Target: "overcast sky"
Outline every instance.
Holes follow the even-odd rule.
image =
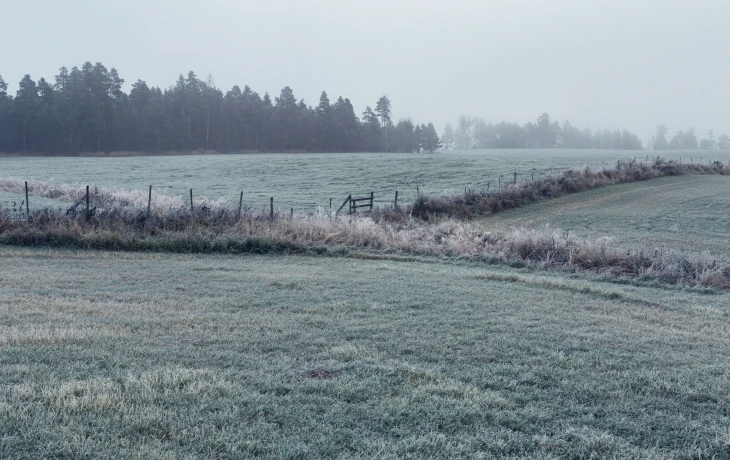
[[[395,119],[409,116],[418,122],[433,121],[439,129],[463,113],[496,122],[503,119],[523,123],[546,111],[561,122],[567,119],[581,127],[630,129],[646,141],[659,123],[665,123],[671,132],[693,126],[701,137],[710,128],[730,134],[730,1],[726,0],[521,0],[317,0],[129,0],[119,1],[63,0],[0,0],[0,72],[14,93],[23,74],[52,80],[60,66],[80,66],[87,60],[118,69],[127,90],[137,78],[162,88],[172,85],[179,74],[192,70],[202,78],[211,73],[224,93],[234,84],[277,95],[283,86],[291,86],[296,96],[315,106],[323,89],[333,101],[339,95],[350,98],[358,114],[384,94],[391,98]]]

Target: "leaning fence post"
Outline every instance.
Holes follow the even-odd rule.
[[[151,212],[151,201],[152,189],[152,185],[149,186],[148,204],[147,213],[147,217],[149,217]]]
[[[349,202],[350,202],[352,195],[348,195],[348,196],[341,206],[338,209],[335,213],[336,216],[344,207]]]
[[[270,199],[270,220],[273,221],[274,217],[274,199],[272,196]]]
[[[86,219],[88,220],[90,217],[90,206],[89,191],[89,187],[87,184],[86,189]]]
[[[29,182],[25,181],[25,194],[26,200],[25,198],[26,206],[26,218],[29,223],[30,218],[29,209],[29,200],[28,183]]]
[[[242,207],[243,191],[241,191],[240,194],[239,205],[238,210],[237,217],[240,221]]]
[[[192,214],[194,208],[193,205],[193,190],[191,187],[190,192],[190,208]]]

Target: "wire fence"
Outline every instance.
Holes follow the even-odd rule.
[[[567,172],[577,168],[562,168],[534,168],[521,172],[517,171],[492,177],[485,173],[483,181],[464,185],[464,189],[429,189],[427,185],[416,185],[415,189],[406,190],[395,188],[359,188],[331,198],[326,203],[317,203],[308,208],[297,206],[281,206],[274,196],[270,197],[267,203],[257,203],[247,200],[244,191],[238,191],[236,200],[227,201],[203,199],[196,203],[195,191],[191,188],[187,197],[177,203],[169,204],[163,207],[159,206],[160,195],[153,195],[154,186],[150,184],[146,203],[125,204],[123,199],[115,204],[134,207],[149,214],[163,210],[171,210],[187,208],[194,212],[196,206],[203,210],[225,207],[230,210],[238,208],[238,213],[255,211],[270,217],[290,215],[336,214],[344,199],[371,197],[370,206],[365,212],[404,206],[414,202],[419,195],[434,195],[483,194],[503,189],[507,187],[525,185],[552,177],[558,177]],[[104,196],[105,188],[87,186],[78,188],[74,201],[63,203],[55,199],[60,193],[45,189],[35,194],[33,182],[24,181],[24,190],[16,190],[0,189],[12,196],[0,201],[0,212],[8,213],[13,221],[29,220],[33,211],[50,210],[66,213],[75,213],[80,206],[89,214],[104,206],[114,206],[115,202]],[[616,168],[624,160],[618,159],[614,162],[587,162],[581,165],[580,169],[587,168],[597,171]],[[703,157],[680,158],[678,162],[693,165],[710,165],[720,161]],[[634,157],[633,162],[649,165],[654,163],[659,157],[647,155],[643,158]],[[363,213],[361,207],[349,207],[348,212]]]

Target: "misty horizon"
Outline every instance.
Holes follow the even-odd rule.
[[[535,122],[545,113],[550,114],[550,111],[543,110],[530,119],[520,120],[493,118],[485,118],[478,114],[460,114],[455,120],[447,120],[441,125],[435,123],[438,132],[441,136],[448,125],[453,128],[457,127],[459,120],[464,117],[482,121],[491,124],[506,123],[522,125]],[[202,82],[210,81],[213,87],[225,93],[236,87],[241,88],[249,85],[245,83],[235,84],[230,88],[221,88],[215,82],[215,76],[211,74],[199,74],[192,69],[187,72],[178,74],[175,80],[183,78],[191,72],[197,75]],[[138,78],[131,80],[124,78],[124,82],[121,87],[122,91],[126,93],[130,92],[134,83],[140,80],[149,84],[150,87],[157,88],[163,91],[175,89],[175,83],[164,85],[152,85],[144,78]],[[684,127],[675,127],[669,130],[669,136],[691,129],[695,131],[697,137],[701,139],[706,137],[707,131],[698,131],[691,125]],[[614,130],[634,132],[630,128],[619,126],[589,126],[580,126],[592,131]],[[376,100],[369,103],[360,103],[354,101],[353,106],[358,117],[369,107],[374,107]],[[310,107],[317,107],[317,100],[313,102],[297,95],[296,88],[291,85],[287,85],[297,96],[297,101],[303,102]],[[397,110],[394,110],[393,120],[414,120],[413,116],[409,114],[399,114]],[[656,131],[640,139],[645,148],[651,148],[651,139],[655,136]],[[262,96],[267,95],[271,97],[276,97],[281,89],[272,91],[259,91],[255,88],[250,89]],[[7,91],[8,95],[13,95],[19,88],[18,83],[14,85],[6,80],[8,87]],[[23,75],[29,75],[36,81],[42,78],[49,82],[53,82],[53,76],[35,76],[28,74]],[[725,133],[725,131],[710,128],[716,135]],[[554,116],[554,121],[571,122],[570,118],[561,120]],[[80,66],[63,66],[60,68],[70,69],[74,67],[80,68]],[[657,122],[656,127],[668,125],[662,122]],[[333,95],[333,99],[346,96],[337,94]],[[84,62],[99,62],[88,60]],[[324,88],[321,92],[328,92]],[[362,105],[362,110],[357,109]],[[115,65],[110,67],[115,69]]]
[[[662,123],[673,133],[693,127],[700,138],[711,128],[716,134],[730,132],[730,95],[723,89],[730,76],[730,64],[722,57],[730,45],[730,37],[723,33],[730,6],[721,1],[689,2],[593,2],[563,1],[558,3],[457,1],[445,6],[434,2],[306,2],[281,1],[268,3],[213,1],[204,6],[190,2],[126,2],[113,8],[87,1],[72,1],[59,11],[45,0],[31,4],[0,4],[0,10],[12,13],[16,20],[5,25],[0,33],[3,43],[14,43],[22,36],[24,46],[5,49],[1,73],[13,95],[26,72],[34,79],[53,77],[61,66],[77,65],[88,60],[114,66],[126,80],[125,91],[138,79],[165,89],[181,74],[194,70],[202,80],[210,73],[223,91],[245,84],[274,96],[283,86],[291,86],[298,98],[315,107],[322,90],[332,97],[348,95],[358,114],[384,94],[393,101],[393,119],[432,120],[440,135],[446,123],[455,124],[461,114],[490,121],[527,122],[547,111],[554,119],[593,129],[625,129],[637,133],[645,145]]]

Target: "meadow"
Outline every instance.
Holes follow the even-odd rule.
[[[431,260],[321,258],[298,256],[254,256],[139,254],[2,247],[0,255],[0,415],[0,457],[63,458],[119,457],[136,458],[264,457],[271,458],[393,457],[690,458],[726,458],[730,452],[730,374],[730,297],[706,291],[612,283],[589,277]]]
[[[725,243],[730,224],[730,177],[708,173],[662,177],[562,194],[557,179],[534,186],[553,196],[466,220],[440,214],[424,218],[395,210],[360,217],[280,214],[273,221],[246,208],[243,219],[224,206],[209,212],[170,209],[144,217],[146,175],[124,185],[120,160],[173,162],[167,168],[191,168],[190,163],[206,164],[220,175],[199,174],[232,187],[233,165],[267,160],[262,156],[105,159],[95,167],[105,186],[141,191],[139,207],[113,206],[108,214],[36,213],[30,221],[0,218],[0,458],[243,458],[730,458],[730,254]],[[407,171],[400,184],[419,174],[442,189],[446,205],[468,197],[454,183],[463,177],[477,182],[492,160],[494,169],[582,167],[608,153],[588,152],[533,152],[510,163],[493,151],[467,156],[373,155],[362,176],[376,179],[376,172]],[[291,175],[259,172],[281,183],[281,195],[299,203],[346,185],[333,167],[353,165],[336,155],[315,155],[321,170],[291,168]],[[56,192],[52,184],[84,183],[79,168],[91,159],[22,159],[0,159],[0,164],[42,165],[45,191]],[[312,173],[322,185],[300,195],[293,184]],[[272,164],[306,162],[307,155],[272,156]],[[586,172],[567,176],[573,184],[587,184],[597,177]],[[633,166],[622,177],[652,173],[649,167]],[[505,203],[517,195],[518,187],[503,192]],[[164,177],[163,162],[154,167]]]
[[[705,252],[720,256],[730,257],[728,238],[730,231],[730,176],[683,175],[672,177],[664,177],[646,181],[616,185],[564,196],[537,204],[503,211],[483,219],[484,224],[496,230],[523,229],[537,230],[560,229],[588,239],[610,238],[614,244],[634,249],[641,248],[651,252],[658,250],[672,250],[697,253]]]
[[[296,212],[314,213],[318,206],[328,208],[330,197],[338,207],[348,194],[363,195],[374,192],[378,206],[387,206],[393,203],[395,191],[399,190],[399,203],[410,203],[415,198],[417,189],[426,194],[441,195],[463,191],[465,187],[476,190],[513,180],[515,171],[520,181],[573,168],[581,168],[588,164],[595,169],[613,166],[618,159],[654,156],[706,163],[710,160],[730,161],[730,151],[691,151],[633,152],[606,150],[551,149],[547,150],[494,150],[451,152],[428,154],[253,154],[164,156],[98,158],[48,157],[0,157],[0,179],[11,177],[80,191],[87,185],[131,191],[146,199],[148,187],[153,184],[153,198],[166,203],[185,203],[188,199],[189,189],[193,188],[196,202],[222,200],[237,203],[240,191],[244,191],[244,203],[253,206],[266,206],[273,195],[277,207],[288,210],[293,207]],[[17,206],[25,199],[18,186],[4,189],[0,185],[0,205],[7,207]],[[49,201],[32,197],[31,206],[47,206]]]

